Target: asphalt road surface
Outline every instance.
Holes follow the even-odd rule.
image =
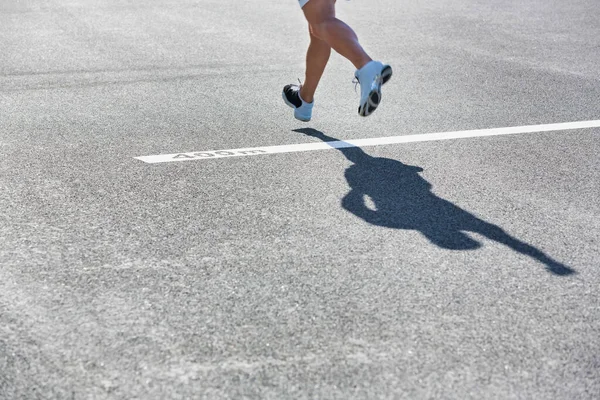
[[[367,51],[395,68],[378,111],[367,119],[358,116],[351,64],[334,54],[317,93],[313,122],[297,122],[281,99],[281,87],[302,77],[308,30],[296,0],[0,0],[0,399],[599,399],[600,387],[600,125],[467,137],[436,135],[438,139],[386,144],[380,138],[600,120],[600,8],[597,0],[526,0],[338,1],[338,15],[354,27]],[[215,151],[304,144],[330,148],[297,152],[262,152],[217,158]],[[181,162],[147,163],[135,157],[168,154],[199,154]],[[374,139],[376,145],[345,147],[328,142]]]

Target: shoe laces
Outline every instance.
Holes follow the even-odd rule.
[[[355,88],[355,93],[357,93],[357,88],[360,84],[359,78],[355,76],[353,80],[352,81],[355,85],[354,90]],[[381,74],[379,74],[375,76],[375,80],[376,80],[381,83],[382,83],[382,78]]]
[[[357,77],[353,77],[355,78],[351,82],[355,84],[354,90],[355,88],[355,92],[357,95],[357,88],[360,83],[358,78]]]

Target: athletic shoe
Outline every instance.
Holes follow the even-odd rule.
[[[314,101],[311,103],[306,102],[301,98],[300,94],[300,90],[301,86],[293,84],[289,84],[291,85],[287,85],[283,88],[282,97],[286,104],[294,109],[294,114],[295,118],[301,121],[306,122],[311,121],[312,112]]]
[[[355,76],[357,83],[359,83],[361,87],[361,97],[358,110],[358,114],[364,117],[368,116],[376,110],[382,99],[381,88],[382,84],[386,83],[392,77],[392,69],[390,65],[385,65],[378,61],[371,61],[355,72]]]

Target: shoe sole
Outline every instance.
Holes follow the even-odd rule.
[[[295,110],[297,110],[297,107],[287,100],[287,97],[285,96],[285,92],[282,91],[282,98],[287,105]],[[310,118],[306,119],[298,117],[294,111],[294,117],[298,120],[304,122],[308,122],[312,119]]]
[[[391,79],[393,72],[391,66],[387,65],[382,68],[380,80],[376,88],[369,93],[366,104],[359,106],[358,111],[360,116],[366,117],[372,114],[377,108],[381,101],[382,96],[381,93],[381,86],[386,83]]]

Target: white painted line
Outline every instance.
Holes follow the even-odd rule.
[[[157,163],[198,160],[273,154],[322,150],[336,148],[359,147],[442,140],[491,136],[556,131],[592,128],[600,128],[600,119],[599,120],[585,121],[538,125],[472,130],[421,134],[361,139],[342,141],[323,142],[259,147],[209,151],[202,151],[134,157],[146,163]]]

